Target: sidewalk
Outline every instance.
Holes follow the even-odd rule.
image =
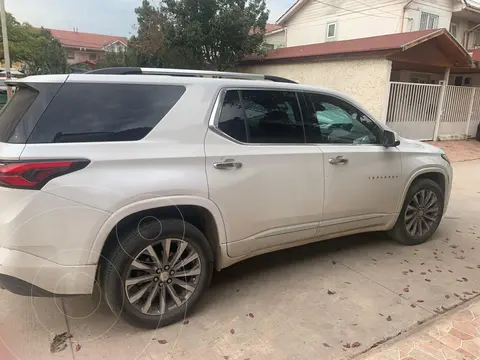
[[[373,350],[359,358],[363,360],[474,360],[480,358],[480,299],[477,297],[472,303],[466,306],[462,306],[445,314],[431,324],[427,323],[426,326],[414,334],[408,335],[401,340],[391,344],[386,344],[377,350]]]
[[[455,140],[451,141],[435,141],[427,142],[430,144],[442,148],[446,153],[452,162],[464,161],[475,160],[480,159],[480,142],[475,140]]]

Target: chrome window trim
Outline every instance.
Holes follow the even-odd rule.
[[[342,146],[377,146],[385,147],[381,144],[348,144],[326,143],[246,143],[235,139],[218,128],[218,123],[220,116],[224,99],[227,91],[257,90],[270,91],[287,91],[296,93],[324,95],[340,99],[361,112],[376,125],[382,130],[386,130],[383,126],[369,116],[366,115],[363,111],[346,99],[332,94],[317,91],[301,90],[285,88],[280,88],[258,87],[253,86],[251,87],[227,87],[221,88],[217,95],[209,120],[209,124],[208,128],[216,134],[225,138],[228,140],[240,145],[251,146],[330,146],[328,147],[335,146],[339,147]]]

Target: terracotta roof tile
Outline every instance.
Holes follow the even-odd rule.
[[[50,29],[50,31],[55,38],[60,41],[63,46],[70,47],[81,47],[97,49],[103,49],[107,45],[115,41],[120,41],[126,44],[129,42],[126,37],[87,33]]]
[[[282,29],[282,26],[274,24],[271,24],[267,23],[266,26],[266,33],[267,33],[277,30]]]
[[[440,29],[430,30],[391,34],[379,36],[341,41],[335,41],[298,46],[288,47],[273,50],[266,55],[262,60],[270,60],[308,57],[321,56],[362,52],[368,52],[395,49],[400,49],[403,45],[439,30]],[[260,60],[261,58],[257,56],[250,56],[245,60]]]

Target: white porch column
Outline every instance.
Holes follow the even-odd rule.
[[[443,106],[446,88],[448,84],[450,72],[450,68],[446,68],[445,70],[443,83],[442,81],[441,86],[439,101],[438,101],[436,114],[434,131],[433,138],[434,141],[438,140],[438,135],[440,124],[442,118],[443,112]]]
[[[392,62],[393,61],[388,60],[387,71],[387,77],[385,87],[385,93],[383,102],[383,106],[380,121],[381,123],[386,124],[388,111],[389,102],[391,85],[390,78],[391,80]]]

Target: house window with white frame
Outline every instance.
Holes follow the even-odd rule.
[[[331,22],[326,24],[326,37],[327,41],[336,39],[337,33],[337,22]]]
[[[437,29],[438,28],[439,16],[437,15],[425,12],[421,12],[420,26],[419,30]]]
[[[451,35],[455,38],[457,38],[457,36],[458,24],[454,23],[451,23],[450,27],[450,31]]]

